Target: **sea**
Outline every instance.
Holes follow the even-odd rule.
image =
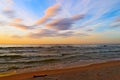
[[[0,45],[0,73],[8,72],[12,71],[16,71],[18,73],[28,72],[40,70],[51,70],[56,69],[67,68],[83,66],[92,64],[106,61],[115,60],[120,60],[120,44],[86,44],[76,45],[70,44],[72,45],[63,44],[65,45],[61,44],[63,45]]]

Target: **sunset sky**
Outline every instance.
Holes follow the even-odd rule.
[[[120,43],[120,0],[0,0],[0,44],[84,44],[103,43]]]

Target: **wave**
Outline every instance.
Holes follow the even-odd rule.
[[[36,60],[23,61],[10,61],[4,62],[0,62],[0,64],[33,64],[46,63],[58,61],[62,60],[59,58],[50,58],[48,59]]]
[[[0,54],[0,58],[12,58],[10,59],[15,58],[13,59],[18,58],[24,58],[26,56],[18,55],[3,55],[1,56]]]
[[[9,70],[7,71],[14,70],[23,68],[34,67],[32,66],[46,65],[50,63],[52,65],[51,63],[60,64],[61,62],[65,63],[70,62],[75,62],[83,60],[89,61],[90,60],[100,60],[120,58],[120,45],[88,45],[90,46],[86,45],[85,46],[79,45],[75,46],[71,45],[66,45],[58,46],[60,45],[55,45],[56,46],[39,47],[41,46],[27,47],[23,46],[19,47],[0,47],[0,73],[2,69],[3,70]],[[5,65],[6,67],[3,66]],[[4,68],[6,69],[3,69]]]
[[[95,59],[100,60],[104,59],[102,60],[106,59],[119,58],[120,58],[120,53],[112,54],[100,54],[91,53],[87,54],[77,54],[65,55],[61,57],[45,57],[47,58],[43,57],[39,57],[39,56],[32,58],[34,57],[28,58],[27,57],[24,61],[24,58],[22,61],[23,56],[19,56],[15,55],[17,56],[11,56],[13,57],[9,56],[12,58],[21,58],[19,62],[19,60],[17,61],[13,61],[15,60],[10,61],[0,62],[0,64],[34,64],[47,63],[59,61],[67,61],[68,59],[71,60],[75,59],[79,60],[77,59],[82,60],[94,60]],[[8,56],[3,56],[6,57],[10,57]]]

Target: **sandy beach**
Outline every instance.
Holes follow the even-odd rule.
[[[119,60],[117,61],[112,61],[100,63],[90,65],[86,66],[79,67],[66,69],[51,70],[41,71],[37,70],[39,71],[33,72],[25,73],[13,75],[4,77],[0,77],[0,80],[120,80],[120,62]]]

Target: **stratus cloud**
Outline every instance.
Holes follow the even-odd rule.
[[[15,18],[16,16],[16,14],[14,10],[9,9],[5,9],[4,11],[3,9],[3,13],[6,17],[11,18]]]
[[[77,14],[79,15],[74,15],[72,18],[74,21],[79,20],[84,18],[86,16],[83,14]]]
[[[33,26],[27,26],[22,24],[12,23],[11,22],[10,26],[13,26],[20,29],[24,30],[33,29]]]
[[[22,21],[22,19],[18,18],[17,18],[13,19],[13,21],[14,23],[18,23]]]
[[[88,29],[86,30],[90,32],[94,30],[95,29]]]
[[[57,32],[53,30],[43,29],[39,30],[38,32],[32,33],[30,33],[26,36],[34,38],[47,37],[52,37],[56,36]]]
[[[116,18],[118,19],[115,19],[111,25],[111,27],[117,28],[115,27],[120,27],[120,18]]]
[[[47,27],[58,30],[67,30],[71,28],[72,27],[72,23],[73,24],[77,21],[84,18],[84,15],[75,15],[75,16],[68,18],[64,18],[52,21],[51,23],[46,24]]]
[[[4,21],[0,21],[0,26],[3,26],[8,24],[8,22]]]
[[[113,22],[120,22],[120,18],[118,18]]]
[[[73,31],[63,31],[65,32],[61,31],[63,32],[54,30],[46,29],[42,29],[37,32],[33,32],[26,35],[28,37],[33,38],[37,38],[50,37],[65,37],[78,36],[87,36],[87,34],[85,33],[76,33]]]
[[[50,17],[54,16],[55,15],[60,11],[60,7],[59,4],[56,4],[50,7],[45,11],[45,15],[34,23],[37,25],[39,25],[45,23],[46,21],[50,19]]]
[[[53,30],[46,29],[42,29],[37,32],[35,33],[29,33],[27,36],[31,38],[36,38],[49,37],[59,37],[57,36],[62,37],[72,36],[73,34],[73,32],[68,32],[70,31],[66,32],[61,32],[61,33],[57,31]]]
[[[76,34],[72,31],[65,31],[67,32],[62,32],[58,34],[58,36],[65,37],[67,37],[75,35]]]
[[[16,35],[11,36],[14,38],[22,38],[22,36]]]
[[[120,27],[120,22],[116,22],[118,23],[113,23],[112,22],[111,27],[114,28]]]
[[[15,20],[14,18],[12,22],[11,20],[11,23],[9,25],[20,29],[25,30],[34,29],[34,25],[30,26],[31,25],[27,26],[29,25],[24,25],[22,22],[23,20],[19,18],[15,18]]]

